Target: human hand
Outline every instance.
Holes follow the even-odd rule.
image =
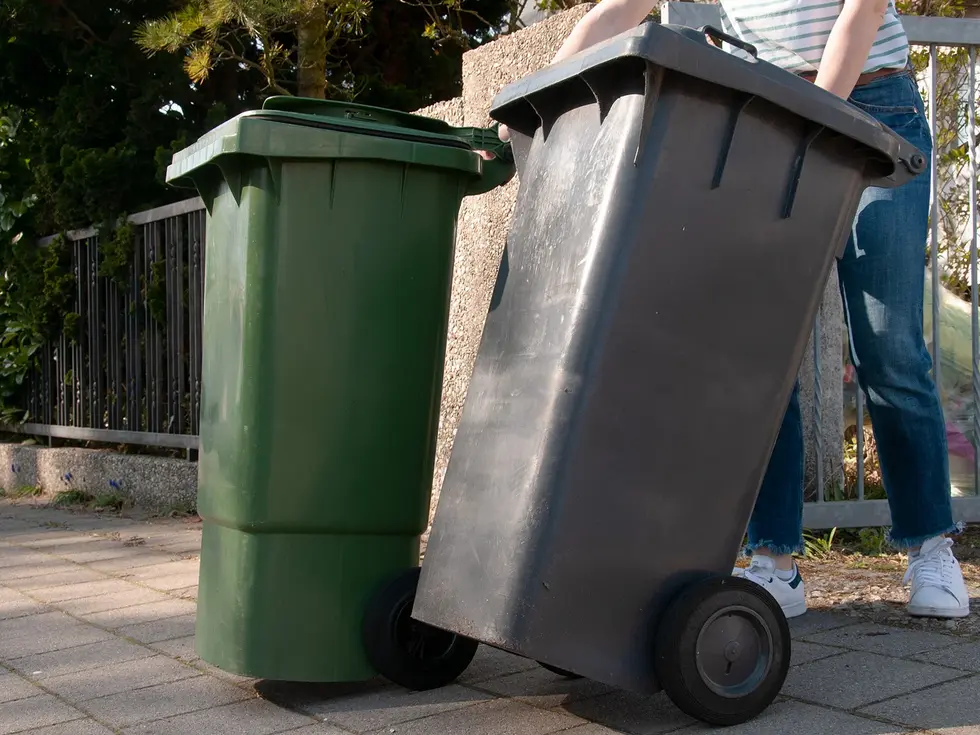
[[[506,125],[501,124],[498,129],[498,135],[501,141],[506,143],[510,140],[511,136],[509,129]],[[485,160],[493,160],[496,156],[492,153],[487,151],[476,151]]]

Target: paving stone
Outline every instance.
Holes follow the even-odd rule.
[[[125,557],[131,557],[141,552],[137,549],[124,546],[120,541],[104,540],[99,543],[90,545],[85,549],[69,551],[65,553],[59,553],[59,556],[75,563],[93,565],[100,562],[109,561]]]
[[[97,613],[87,614],[82,616],[86,621],[103,627],[113,629],[153,622],[175,617],[196,614],[196,604],[184,600],[168,599],[162,601],[131,606]]]
[[[187,537],[190,532],[200,536],[200,527],[190,530],[163,523],[158,521],[122,525],[113,529],[115,536],[121,539],[127,540],[134,537],[142,539],[144,548],[150,548],[156,545],[164,545],[173,543]]]
[[[973,676],[923,691],[888,700],[862,710],[861,712],[899,722],[918,728],[927,729],[947,735],[975,735],[980,732],[980,699],[977,695],[980,677]]]
[[[104,641],[11,660],[10,665],[18,671],[34,680],[41,681],[51,678],[124,663],[153,656],[155,652],[143,646],[113,637]]]
[[[11,660],[31,655],[75,647],[112,638],[112,634],[95,627],[80,622],[60,612],[52,612],[0,621],[0,659]]]
[[[12,590],[6,590],[0,587],[0,620],[12,619],[40,613],[50,611],[48,607]]]
[[[124,731],[128,735],[202,735],[269,735],[286,731],[294,732],[295,728],[318,724],[311,718],[285,709],[260,699],[252,700],[139,725]]]
[[[349,732],[340,729],[328,723],[319,723],[314,725],[303,727],[283,733],[283,735],[349,735]],[[435,735],[434,733],[429,735]]]
[[[830,645],[900,657],[906,657],[950,646],[960,639],[936,633],[890,627],[869,623],[864,623],[843,628],[807,636],[806,640],[814,643]]]
[[[44,693],[43,691],[18,675],[4,673],[0,675],[0,704],[36,696]]]
[[[30,523],[32,530],[41,527],[49,529],[57,529],[62,532],[70,532],[67,522],[74,519],[75,515],[67,511],[48,504],[46,499],[27,498],[6,508],[11,516]]]
[[[198,585],[195,585],[191,587],[172,590],[169,591],[170,594],[182,598],[195,601],[196,602],[198,598]]]
[[[613,687],[588,679],[569,679],[558,675],[538,665],[529,670],[480,683],[478,687],[504,697],[513,698],[538,707],[549,709],[581,698],[597,696],[611,692]]]
[[[840,733],[848,735],[897,735],[907,732],[902,728],[849,714],[826,709],[800,702],[782,701],[774,704],[755,719],[737,726],[724,728],[725,735],[788,735],[792,733]],[[718,729],[699,723],[691,727],[680,731],[677,735],[693,735],[693,733],[718,733]],[[572,730],[568,735],[584,735]]]
[[[542,710],[516,701],[498,700],[482,703],[419,720],[405,723],[393,729],[400,735],[484,735],[543,735],[565,731],[581,723],[579,719],[562,712]]]
[[[596,723],[587,723],[587,724],[572,728],[568,730],[564,731],[562,735],[623,735],[624,731],[612,729]]]
[[[125,577],[140,569],[172,562],[172,557],[167,554],[148,552],[141,549],[124,549],[125,553],[119,554],[111,558],[89,562],[87,566],[96,571]]]
[[[68,529],[51,527],[38,529],[36,525],[21,532],[5,533],[5,541],[18,546],[31,547],[37,544],[48,544],[59,541],[70,543],[78,541],[82,534]],[[42,515],[47,523],[52,524],[67,521],[68,517],[60,516],[51,509],[38,510],[37,517],[39,521]]]
[[[46,557],[49,561],[42,563],[33,562],[28,564],[4,567],[0,571],[0,584],[13,589],[29,590],[41,586],[48,586],[76,581],[75,574],[79,569],[83,570],[83,575],[90,574],[87,570],[72,563],[53,557]],[[104,578],[100,574],[97,578]]]
[[[459,680],[463,684],[480,682],[513,674],[540,667],[535,661],[508,653],[489,646],[480,646],[474,659]]]
[[[0,704],[0,735],[5,735],[84,718],[83,713],[49,695],[43,694],[36,697]]]
[[[74,557],[81,554],[90,554],[107,548],[113,543],[96,536],[87,536],[83,539],[72,541],[66,539],[47,544],[42,543],[34,544],[27,548],[42,552],[74,563]]]
[[[89,719],[76,720],[61,724],[43,728],[30,730],[20,735],[113,735],[112,731],[96,722]]]
[[[199,563],[197,559],[189,560],[171,561],[135,569],[129,577],[143,581],[186,574],[197,574],[199,569]]]
[[[6,569],[10,567],[29,565],[41,565],[53,563],[64,563],[63,561],[49,555],[26,548],[7,545],[0,550],[0,570]]]
[[[249,695],[241,689],[207,676],[193,678],[159,685],[133,691],[124,692],[107,697],[87,701],[85,707],[92,715],[101,721],[117,727],[125,727],[215,707],[247,699]]]
[[[162,544],[155,544],[150,548],[163,550],[169,553],[178,554],[187,554],[196,555],[200,553],[201,547],[201,534],[197,532],[192,532],[185,538],[178,538]]]
[[[168,595],[141,587],[130,585],[125,591],[74,600],[68,600],[57,602],[58,607],[74,615],[82,616],[148,603],[165,602],[171,599]]]
[[[31,526],[27,523],[19,519],[13,518],[5,517],[0,519],[0,532],[20,532],[28,530]]]
[[[180,574],[143,580],[140,582],[150,588],[169,592],[186,589],[197,585],[199,577],[198,572],[186,572]]]
[[[788,621],[792,637],[796,639],[816,633],[843,627],[853,624],[853,619],[840,613],[820,610],[810,610],[805,614]]]
[[[151,647],[167,655],[182,661],[191,662],[200,659],[195,648],[195,637],[192,635],[165,641],[162,641],[151,644]]]
[[[196,614],[168,618],[152,622],[117,628],[118,633],[144,643],[152,643],[194,635],[195,629]]]
[[[130,520],[103,514],[99,515],[82,515],[74,513],[68,523],[69,527],[74,530],[88,532],[104,538],[110,538],[118,534],[119,529],[128,528],[131,524]]]
[[[864,652],[852,652],[837,656],[823,659],[792,668],[782,691],[785,695],[843,709],[851,709],[936,684],[963,675],[957,671],[914,661],[907,661]]]
[[[422,692],[411,692],[392,686],[340,696],[306,704],[304,710],[331,723],[356,733],[363,733],[469,706],[493,699],[493,695],[477,692],[458,685],[452,685],[441,689]]]
[[[842,649],[800,641],[793,641],[792,645],[791,666],[799,665],[842,653]]]
[[[561,710],[577,717],[602,725],[615,731],[620,731],[634,735],[654,735],[668,732],[693,723],[694,721],[675,707],[665,694],[644,695],[623,691],[617,691],[595,698],[575,701],[563,706]]]
[[[55,587],[31,590],[31,595],[44,602],[57,603],[66,601],[113,594],[125,592],[132,589],[132,585],[122,580],[116,579],[109,579],[100,575],[100,579],[76,584],[72,584]]]
[[[68,532],[64,535],[52,534],[32,540],[28,543],[18,542],[30,548],[56,554],[67,552],[84,550],[84,545],[100,543],[101,539],[97,536],[88,533]]]
[[[207,674],[221,679],[237,686],[248,686],[253,684],[259,680],[254,677],[242,676],[220,669],[215,666],[204,661],[203,659],[198,658],[189,663],[195,668]]]
[[[89,700],[156,685],[200,676],[201,672],[194,668],[180,663],[162,655],[159,655],[51,678],[44,680],[44,686],[63,699],[71,703],[79,703]]]
[[[911,657],[916,660],[971,672],[980,672],[980,643],[966,642]]]

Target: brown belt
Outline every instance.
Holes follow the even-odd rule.
[[[856,87],[863,86],[883,77],[898,74],[908,70],[906,68],[886,68],[863,74],[857,79]],[[817,72],[803,72],[798,75],[810,82],[814,82],[817,76]]]

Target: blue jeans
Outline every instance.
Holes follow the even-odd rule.
[[[868,188],[862,197],[846,250],[838,265],[839,284],[849,333],[852,360],[867,401],[892,519],[891,542],[902,548],[917,546],[930,537],[957,530],[952,517],[945,424],[938,393],[930,375],[931,360],[923,339],[923,298],[931,177],[924,173],[898,189]],[[777,555],[802,551],[804,463],[803,433],[797,385],[793,393],[748,527],[748,550],[764,547]],[[928,157],[933,145],[921,98],[910,72],[898,72],[856,88],[850,101],[907,139]]]

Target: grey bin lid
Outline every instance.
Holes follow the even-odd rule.
[[[900,186],[926,169],[926,156],[896,133],[850,103],[798,76],[748,54],[737,56],[708,43],[705,31],[717,36],[725,36],[714,29],[697,29],[649,22],[505,87],[494,100],[490,116],[525,135],[532,136],[538,127],[544,126],[546,135],[555,118],[570,107],[568,97],[577,100],[572,103],[597,102],[603,115],[619,95],[635,92],[649,82],[648,66],[661,67],[760,98],[853,140],[868,149],[868,157],[875,162],[873,185],[888,187]],[[632,81],[624,79],[624,60],[637,59],[636,72]],[[592,99],[583,99],[583,89]]]

